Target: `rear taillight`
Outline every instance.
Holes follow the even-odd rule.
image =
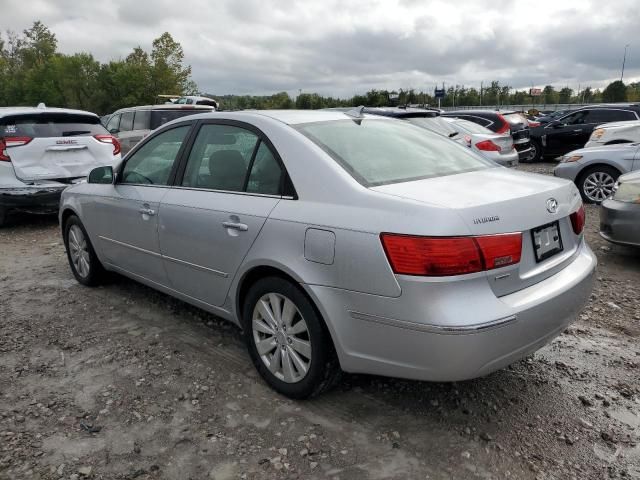
[[[539,127],[541,124],[540,122],[534,121],[529,120],[528,122],[528,126],[531,128]]]
[[[479,142],[475,145],[479,150],[484,151],[501,151],[501,148],[491,140],[486,140]]]
[[[495,132],[501,134],[510,133],[510,126],[508,122],[506,120],[503,115],[499,114],[498,113],[498,118],[502,123],[501,127]]]
[[[118,155],[121,151],[121,146],[118,140],[114,136],[106,134],[98,134],[93,137],[98,141],[102,143],[113,144],[113,155]]]
[[[8,137],[0,138],[0,161],[4,161],[9,162],[11,161],[10,157],[7,151],[7,148],[22,146],[28,144],[33,139],[30,137],[23,136],[19,137]]]
[[[470,237],[427,237],[382,233],[381,239],[385,252],[395,274],[429,276],[448,276],[472,273],[498,268],[520,262],[522,243],[522,233],[515,233]]]
[[[586,217],[586,213],[583,204],[577,211],[570,214],[570,218],[573,230],[576,235],[581,234],[584,228]]]

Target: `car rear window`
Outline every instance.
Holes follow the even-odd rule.
[[[0,119],[0,136],[25,136],[33,138],[50,137],[89,136],[108,133],[97,116],[76,114],[56,113],[43,113],[39,114],[11,115]]]
[[[512,124],[521,124],[525,123],[525,119],[522,114],[516,113],[511,113],[507,114],[503,114],[504,119],[509,123]]]
[[[150,126],[152,130],[157,128],[162,125],[178,118],[196,114],[205,113],[211,111],[207,109],[178,109],[174,110],[166,109],[158,109],[151,112],[151,121]]]
[[[459,131],[452,124],[439,117],[427,117],[417,118],[406,118],[407,121],[413,124],[427,129],[450,138],[458,137]]]
[[[496,165],[472,153],[466,148],[443,136],[405,122],[382,119],[366,119],[362,120],[341,120],[297,125],[297,129],[326,152],[358,181],[368,187],[449,175],[495,167]]]

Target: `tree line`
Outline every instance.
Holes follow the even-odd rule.
[[[49,106],[83,109],[101,114],[109,113],[121,107],[156,103],[157,94],[187,94],[197,92],[197,87],[191,78],[191,67],[183,65],[184,51],[168,32],[153,40],[151,52],[147,52],[140,47],[136,47],[123,59],[100,63],[89,53],[62,54],[58,51],[56,35],[38,20],[31,27],[18,34],[10,31],[0,35],[0,106],[36,105],[42,101]]]
[[[184,52],[181,45],[167,32],[154,39],[150,53],[137,46],[124,58],[101,63],[88,53],[63,54],[57,50],[56,35],[42,23],[38,21],[20,34],[9,31],[0,35],[0,106],[36,105],[42,101],[49,106],[76,108],[105,114],[124,107],[157,103],[159,94],[185,95],[198,93],[198,88],[191,76],[191,67],[184,64]],[[441,103],[442,107],[471,106],[530,105],[538,108],[559,103],[586,103],[640,101],[640,82],[625,84],[621,81],[614,81],[602,90],[588,87],[578,90],[565,87],[558,90],[552,85],[545,86],[540,96],[531,97],[528,89],[519,90],[492,80],[479,88],[460,85],[449,86]],[[434,106],[438,104],[432,90],[401,89],[397,91],[373,89],[365,93],[343,98],[303,92],[294,97],[285,92],[265,96],[204,94],[218,100],[224,109],[314,109],[364,105],[371,107],[412,104]]]

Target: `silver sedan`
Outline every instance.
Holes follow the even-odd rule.
[[[625,143],[579,149],[562,156],[560,163],[554,168],[554,175],[574,181],[586,202],[599,204],[612,195],[616,181],[621,174],[640,169],[640,143]]]
[[[97,285],[106,270],[117,272],[241,325],[253,363],[269,385],[292,398],[306,398],[331,386],[342,370],[433,381],[454,381],[478,377],[504,367],[545,345],[568,326],[589,298],[596,259],[583,238],[584,209],[576,187],[566,180],[504,169],[441,136],[407,123],[353,112],[288,111],[220,112],[183,118],[161,127],[137,146],[117,168],[101,167],[91,172],[87,182],[66,189],[61,200],[60,220],[72,274],[83,285]]]

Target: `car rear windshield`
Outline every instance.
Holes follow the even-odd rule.
[[[43,113],[39,114],[11,115],[0,119],[0,136],[24,136],[32,138],[51,137],[86,136],[108,133],[101,123],[97,116],[90,115],[59,113]]]
[[[468,149],[445,137],[403,121],[380,119],[366,119],[362,120],[341,120],[297,125],[297,129],[326,152],[358,181],[368,187],[449,175],[495,167],[496,165],[472,153]]]
[[[150,128],[153,130],[164,124],[176,119],[187,116],[201,113],[205,113],[211,110],[207,109],[178,109],[174,110],[168,109],[162,109],[152,110],[151,115],[151,119]]]
[[[463,129],[467,132],[473,134],[493,134],[494,132],[483,126],[467,120],[461,119],[457,119],[453,124],[454,126]]]
[[[459,130],[449,122],[439,117],[424,117],[418,118],[414,117],[412,118],[406,118],[407,121],[413,124],[430,130],[450,138],[456,138],[459,134]]]
[[[521,124],[525,123],[525,119],[521,114],[517,113],[511,113],[507,114],[503,114],[504,119],[509,123],[512,124]]]

